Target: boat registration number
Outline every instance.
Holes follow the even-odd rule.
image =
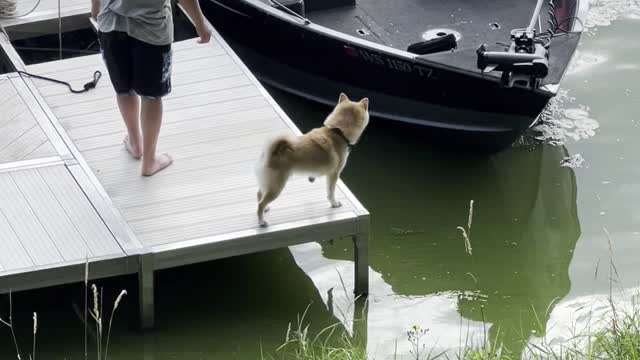
[[[356,50],[355,48],[349,46],[345,46],[345,51],[351,56],[360,58],[367,63],[387,68],[393,70],[406,73],[417,73],[419,76],[433,79],[437,78],[437,72],[432,68],[410,62],[387,56],[382,54],[361,49]]]

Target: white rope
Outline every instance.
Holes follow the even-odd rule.
[[[17,11],[17,0],[0,0],[0,16],[6,17],[10,16],[14,16]]]
[[[41,0],[37,0],[35,4],[32,9],[23,14],[16,14],[17,10],[17,0],[0,0],[0,19],[10,19],[23,17],[27,16],[32,13],[37,9],[41,2]]]
[[[33,7],[30,10],[23,14],[16,14],[17,10],[17,0],[0,0],[0,19],[14,19],[24,17],[29,15],[35,11],[39,6],[42,0],[37,0]],[[1,22],[0,25],[0,30],[5,36],[8,42],[10,41],[10,37]]]

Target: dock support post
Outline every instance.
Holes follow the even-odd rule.
[[[141,329],[146,330],[153,328],[155,324],[154,286],[154,273],[153,254],[150,253],[140,254],[139,260],[140,264],[139,275],[139,288],[140,322]]]
[[[360,232],[353,237],[355,258],[355,287],[354,291],[357,296],[367,296],[369,291],[369,287],[368,242],[368,231],[366,232]]]

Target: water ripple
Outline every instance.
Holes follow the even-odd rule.
[[[587,34],[592,34],[594,30],[599,27],[611,25],[611,22],[622,17],[636,19],[640,18],[640,0],[591,0],[589,3],[589,12],[585,24]]]
[[[582,105],[574,105],[575,98],[569,96],[568,90],[560,90],[557,96],[550,100],[549,104],[541,114],[536,125],[530,130],[529,136],[540,142],[553,145],[563,145],[569,140],[579,141],[594,136],[596,131],[599,127],[598,121],[592,118],[589,111],[589,107]]]
[[[561,167],[578,168],[583,166],[585,160],[584,159],[581,154],[575,154],[564,158],[561,162]]]

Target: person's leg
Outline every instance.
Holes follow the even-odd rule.
[[[156,148],[162,121],[163,106],[161,98],[151,99],[153,98],[142,97],[142,108],[141,117],[143,141],[143,155],[142,174],[146,176],[150,176],[165,168],[171,164],[173,160],[168,154],[156,154]]]
[[[167,154],[155,154],[163,116],[163,106],[162,97],[170,93],[171,87],[171,45],[159,46],[148,44],[133,38],[134,46],[134,71],[133,88],[141,98],[141,118],[143,155],[142,174],[148,176],[152,175],[165,168],[173,162],[172,158]]]
[[[134,159],[140,159],[142,155],[142,146],[140,130],[140,117],[139,119],[140,112],[139,99],[137,95],[117,95],[117,101],[119,109],[126,126],[128,134],[125,138],[124,141],[125,148]]]
[[[119,110],[127,129],[128,134],[124,140],[125,148],[133,158],[138,159],[142,156],[141,140],[139,122],[139,102],[138,98],[133,91],[133,76],[132,72],[133,58],[133,53],[132,44],[128,35],[122,32],[113,31],[108,33],[99,32],[99,37],[103,58],[106,64],[112,85],[117,95],[116,98]]]

